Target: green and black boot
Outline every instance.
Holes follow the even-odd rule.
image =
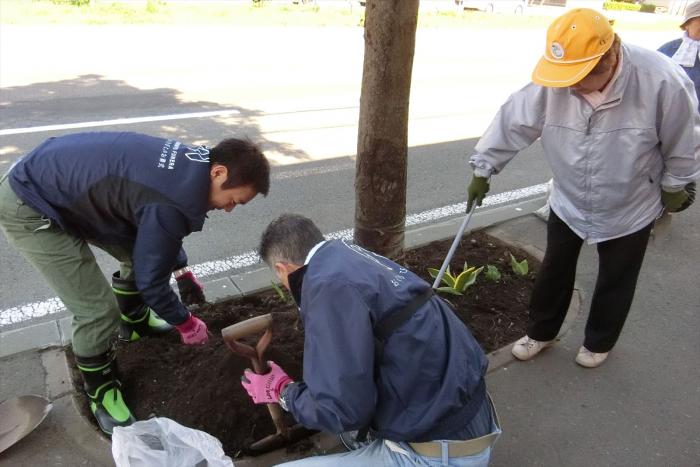
[[[127,426],[133,423],[135,419],[123,400],[114,351],[112,350],[94,357],[83,357],[75,356],[77,365],[82,375],[84,383],[84,388],[90,400],[90,408],[102,431],[111,436],[114,428],[118,426]]]
[[[117,300],[121,315],[119,334],[120,341],[132,342],[137,340],[146,335],[162,333],[172,330],[174,327],[161,318],[149,307],[143,301],[141,295],[136,286],[134,281],[121,279],[118,271],[112,275],[112,288]]]

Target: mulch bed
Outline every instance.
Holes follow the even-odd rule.
[[[183,425],[207,432],[220,440],[226,453],[234,458],[249,454],[245,446],[275,432],[266,406],[254,406],[240,384],[240,375],[251,364],[242,357],[231,352],[222,340],[220,332],[222,328],[257,315],[274,313],[273,340],[266,354],[267,359],[274,360],[296,380],[302,379],[303,332],[296,307],[290,302],[284,302],[273,290],[261,293],[199,308],[196,314],[207,323],[212,335],[209,343],[204,347],[183,346],[175,332],[160,336],[147,338],[128,345],[119,345],[118,358],[125,399],[137,419],[146,419],[153,416],[168,417]],[[464,296],[444,295],[487,353],[501,347],[525,334],[527,319],[527,305],[539,262],[529,255],[481,232],[476,232],[463,239],[451,263],[452,272],[461,271],[465,261],[471,266],[495,265],[503,275],[499,283],[486,280],[483,272]],[[427,267],[439,269],[452,241],[445,239],[407,252],[404,264],[432,284]],[[525,277],[514,274],[511,269],[509,252],[519,259],[528,258],[530,273]]]

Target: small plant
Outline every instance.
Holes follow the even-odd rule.
[[[514,273],[521,276],[525,276],[528,274],[529,268],[526,258],[519,262],[516,259],[513,255],[509,253],[511,260],[511,266]]]
[[[277,295],[280,299],[281,301],[286,303],[290,302],[290,298],[288,296],[280,286],[273,281],[271,281],[272,286],[275,291]]]
[[[463,295],[469,287],[475,283],[478,276],[484,268],[468,267],[467,263],[465,262],[463,271],[459,275],[455,276],[452,275],[448,266],[447,270],[442,278],[442,282],[448,286],[439,287],[437,290],[443,292],[455,295]],[[432,268],[428,268],[428,271],[431,277],[435,278],[439,275],[439,270]]]
[[[501,278],[501,274],[497,267],[493,265],[487,265],[486,268],[485,277],[490,280],[494,282],[498,282]]]

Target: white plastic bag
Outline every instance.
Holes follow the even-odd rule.
[[[117,467],[233,467],[233,461],[224,454],[220,441],[216,438],[202,431],[185,427],[168,418],[153,418],[146,420],[138,421],[127,427],[116,427],[113,432],[112,439],[112,454]]]

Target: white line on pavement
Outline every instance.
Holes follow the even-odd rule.
[[[223,110],[188,113],[150,116],[93,121],[63,124],[41,126],[0,130],[0,136],[6,136],[19,134],[85,128],[107,126],[121,125],[139,123],[164,121],[185,119],[227,116],[240,114],[239,110],[229,109],[221,109]]]
[[[66,306],[56,296],[45,301],[30,303],[0,310],[0,327],[64,311]],[[199,264],[190,266],[197,277],[201,279],[213,275],[233,271],[260,263],[260,257],[253,250],[241,254],[218,260],[209,261]],[[546,193],[548,189],[548,182],[536,185],[488,196],[484,200],[481,208],[511,203],[527,198]],[[406,219],[406,227],[431,222],[452,216],[465,213],[466,207],[466,201],[410,215]],[[327,234],[327,238],[338,239],[342,238],[351,239],[353,234],[353,229],[345,229]]]
[[[304,169],[281,171],[273,174],[272,176],[273,180],[282,180],[315,175],[331,173],[346,170],[355,169],[355,163],[343,163],[345,164],[340,164],[321,167],[317,167]]]

